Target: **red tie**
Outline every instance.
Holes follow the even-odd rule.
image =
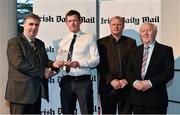
[[[148,52],[149,46],[145,46],[147,47],[144,47],[143,59],[142,62],[141,75],[142,79],[144,79],[146,72],[145,74],[146,65],[148,57]]]

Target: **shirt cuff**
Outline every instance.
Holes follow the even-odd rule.
[[[152,88],[153,86],[150,80],[148,80],[149,83]]]
[[[136,79],[133,83],[133,86],[139,81],[137,80]]]

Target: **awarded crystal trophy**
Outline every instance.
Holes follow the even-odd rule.
[[[64,62],[64,64],[67,60],[68,54],[68,50],[60,49],[58,52],[58,60]]]

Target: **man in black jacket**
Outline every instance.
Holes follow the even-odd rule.
[[[127,81],[125,77],[125,70],[128,60],[130,51],[134,48],[136,47],[136,41],[128,37],[122,35],[123,29],[124,29],[125,17],[116,16],[111,18],[109,26],[110,26],[111,35],[109,35],[103,38],[98,40],[98,45],[100,57],[100,63],[97,68],[98,68],[98,72],[100,77],[99,86],[100,99],[101,103],[102,110],[102,114],[116,114],[117,109],[116,109],[118,106],[118,113],[124,114],[131,113],[130,98],[130,88]]]

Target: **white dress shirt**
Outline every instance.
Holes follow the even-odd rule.
[[[72,57],[72,61],[78,61],[80,65],[80,67],[76,68],[71,68],[69,73],[66,72],[66,67],[64,66],[59,74],[61,73],[63,76],[67,75],[76,76],[91,74],[91,68],[95,67],[99,63],[100,59],[98,50],[97,45],[96,38],[92,35],[84,33],[80,31],[76,33],[72,33],[69,34],[60,41],[59,46],[58,53],[56,59],[57,60],[64,61],[62,60],[67,61],[67,57],[70,45],[73,38],[73,35],[75,34],[77,35],[76,40],[74,44],[73,52]]]

